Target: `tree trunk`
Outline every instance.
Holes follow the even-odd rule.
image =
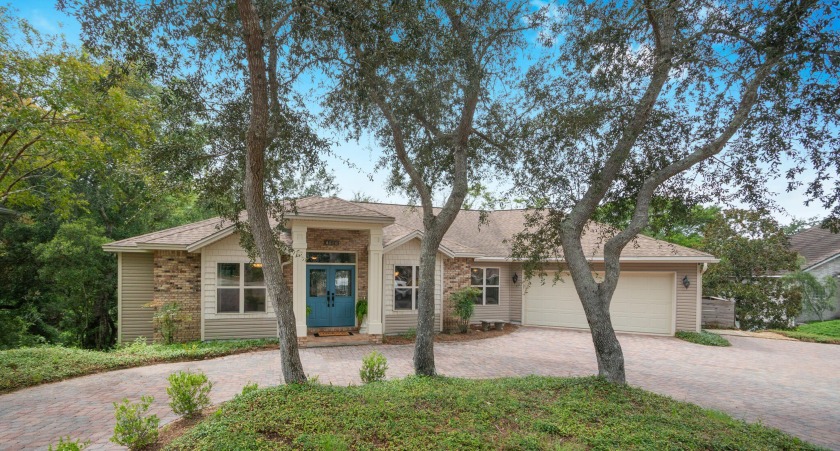
[[[592,293],[581,299],[589,326],[596,354],[599,376],[612,383],[621,384],[626,383],[625,369],[623,352],[612,325],[609,313],[609,306],[611,295],[607,297],[599,293]]]
[[[270,225],[265,200],[264,174],[265,170],[265,150],[269,144],[268,133],[269,106],[268,101],[266,67],[263,51],[263,35],[258,14],[255,7],[250,0],[237,0],[237,6],[242,23],[249,73],[249,80],[251,99],[251,116],[246,141],[247,146],[244,190],[244,196],[250,229],[258,253],[262,261],[267,293],[276,314],[278,324],[282,371],[285,383],[305,383],[306,379],[300,359],[296,334],[296,325],[291,294],[283,279],[280,255],[275,244],[275,237]]]
[[[613,383],[622,384],[626,382],[623,352],[612,325],[609,310],[610,303],[615,290],[620,272],[617,256],[605,255],[605,277],[601,283],[596,282],[582,246],[580,233],[573,228],[567,228],[562,235],[563,254],[578,295],[581,300],[593,340],[598,366],[599,376]]]
[[[427,230],[421,242],[420,273],[420,284],[418,294],[418,323],[417,321],[414,361],[415,372],[417,375],[432,376],[436,375],[434,355],[434,339],[435,333],[434,329],[435,323],[434,319],[435,297],[435,274],[436,256],[443,234],[433,230]]]

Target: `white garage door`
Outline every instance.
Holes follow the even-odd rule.
[[[643,272],[632,273],[622,272],[610,308],[613,325],[617,331],[663,334],[673,334],[673,311],[675,303],[675,273],[663,273]],[[543,285],[539,279],[534,279],[524,295],[525,318],[524,324],[588,329],[588,323],[570,275],[565,272],[560,280],[553,284],[553,273],[547,276]]]

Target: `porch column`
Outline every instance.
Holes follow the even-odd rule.
[[[297,337],[307,337],[306,312],[306,262],[307,240],[307,226],[292,223],[292,247],[294,251],[293,260],[293,285],[292,289],[293,299],[294,313],[296,320],[296,333]]]
[[[383,257],[383,234],[381,228],[370,228],[370,236],[368,266],[368,333],[371,335],[383,335],[382,315],[383,269],[382,263]]]

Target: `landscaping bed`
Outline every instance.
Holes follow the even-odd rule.
[[[834,320],[815,322],[804,324],[792,330],[775,330],[773,331],[788,337],[803,341],[833,344],[840,344],[840,319]]]
[[[503,330],[499,330],[491,329],[487,331],[483,331],[480,325],[471,325],[467,333],[437,333],[435,336],[435,343],[448,342],[458,342],[478,340],[488,338],[498,337],[512,333],[518,330],[519,326],[511,324],[506,324]],[[415,336],[413,332],[400,335],[390,335],[384,337],[384,343],[397,345],[412,344],[415,342]]]
[[[342,387],[312,384],[273,387],[246,394],[222,405],[218,411],[168,445],[168,449],[557,449],[819,449],[811,445],[775,429],[734,419],[724,414],[627,386],[614,386],[594,377],[569,379],[531,376],[489,380],[414,377],[359,386]]]
[[[731,346],[731,343],[725,338],[720,335],[703,330],[700,332],[682,331],[678,331],[675,333],[675,337],[685,341],[708,346],[715,346],[724,347]]]
[[[27,387],[105,371],[160,363],[193,360],[200,360],[262,349],[278,349],[277,339],[269,340],[243,340],[194,342],[168,345],[135,343],[109,351],[98,351],[52,346],[31,347],[0,351],[0,394]]]

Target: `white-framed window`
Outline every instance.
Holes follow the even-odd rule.
[[[475,300],[477,305],[499,305],[500,283],[500,268],[471,268],[471,286],[481,291],[481,296]]]
[[[249,313],[266,311],[266,292],[262,266],[258,263],[217,263],[217,313]]]
[[[394,310],[417,310],[419,279],[419,266],[407,265],[395,265],[394,270]]]

